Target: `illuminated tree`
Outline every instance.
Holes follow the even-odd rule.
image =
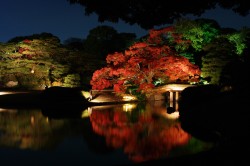
[[[241,29],[240,31],[233,33],[227,35],[227,39],[232,43],[235,45],[236,51],[235,51],[240,57],[243,54],[244,50],[248,47],[246,43],[248,38],[249,38],[250,34],[250,29],[246,28]]]
[[[10,82],[15,82],[10,86],[14,85],[19,88],[34,89],[42,89],[46,86],[58,85],[63,86],[65,79],[69,73],[70,66],[61,62],[67,52],[68,51],[61,46],[57,37],[52,36],[48,36],[41,34],[40,38],[36,35],[26,38],[30,39],[23,39],[22,37],[18,37],[11,40],[7,43],[0,45],[1,55],[0,54],[1,60],[1,68],[0,66],[1,77],[0,81],[2,85],[0,86],[5,87]]]
[[[205,45],[209,43],[216,37],[219,35],[220,26],[219,25],[215,20],[205,19],[200,19],[192,20],[186,19],[183,19],[179,20],[174,24],[176,31],[177,32],[183,35],[183,38],[187,40],[191,40],[192,42],[191,44],[193,48],[197,51],[200,51],[203,47]]]
[[[113,87],[115,91],[120,92],[125,92],[129,86],[137,86],[139,91],[143,93],[155,87],[157,83],[163,84],[176,82],[180,82],[187,83],[193,81],[198,81],[197,77],[200,73],[199,67],[189,62],[188,59],[182,56],[179,56],[173,47],[165,44],[166,37],[172,44],[190,45],[190,41],[186,40],[182,40],[182,36],[177,34],[173,32],[173,27],[168,27],[160,30],[151,30],[147,39],[143,42],[138,42],[128,48],[124,53],[118,52],[108,55],[106,59],[108,66],[94,72],[91,82],[92,88],[101,90],[106,88]]]
[[[36,34],[29,36],[22,36],[13,38],[6,43],[0,43],[0,56],[1,60],[0,73],[1,74],[0,81],[0,87],[11,87],[29,89],[43,89],[45,85],[50,86],[64,86],[71,87],[88,85],[91,79],[93,72],[99,68],[105,65],[105,61],[100,56],[109,52],[124,50],[136,38],[136,35],[131,33],[117,33],[112,27],[104,26],[100,26],[91,30],[86,40],[72,39],[65,41],[65,45],[60,44],[59,38],[49,33]]]

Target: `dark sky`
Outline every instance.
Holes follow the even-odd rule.
[[[108,25],[114,27],[119,33],[124,32],[135,33],[139,37],[146,35],[148,31],[142,29],[138,26],[134,25],[132,26],[123,22],[117,23],[112,23],[108,22],[102,23],[98,23],[96,15],[85,16],[83,7],[77,4],[72,5],[66,0],[2,0],[0,6],[0,42],[6,42],[12,38],[19,36],[28,36],[34,34],[38,34],[44,32],[51,33],[56,36],[60,38],[62,42],[67,39],[72,37],[81,39],[86,38],[90,30],[100,25]],[[229,10],[217,9],[206,12],[202,17],[216,20],[222,27],[228,27],[232,28],[239,29],[245,26],[250,28],[250,15],[246,17],[242,17]]]

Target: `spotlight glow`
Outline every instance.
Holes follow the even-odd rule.
[[[136,106],[136,104],[124,104],[123,107],[123,111],[128,112],[133,110]]]

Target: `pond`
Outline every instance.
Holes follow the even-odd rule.
[[[18,165],[47,165],[58,165],[62,166],[71,165],[127,165],[138,164],[154,160],[165,159],[197,153],[208,150],[213,146],[212,143],[202,141],[194,137],[182,129],[178,117],[178,111],[170,114],[167,113],[167,103],[161,101],[156,102],[121,104],[89,107],[81,111],[68,108],[68,112],[78,111],[71,116],[60,114],[60,109],[56,110],[57,113],[54,114],[42,109],[0,109],[0,161],[1,165],[15,166]]]

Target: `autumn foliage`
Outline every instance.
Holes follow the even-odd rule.
[[[199,67],[189,62],[187,58],[179,55],[173,46],[177,44],[184,46],[189,44],[189,41],[182,40],[182,36],[177,34],[173,33],[173,27],[169,27],[159,30],[151,30],[148,37],[145,41],[141,41],[134,44],[127,49],[123,52],[116,52],[107,56],[106,60],[107,66],[101,69],[94,72],[92,79],[90,83],[92,85],[92,89],[101,90],[107,88],[113,88],[117,92],[125,92],[129,86],[137,86],[139,91],[143,93],[155,87],[156,86],[155,82],[160,82],[163,84],[180,82],[185,83],[197,81],[200,74],[200,70]]]

